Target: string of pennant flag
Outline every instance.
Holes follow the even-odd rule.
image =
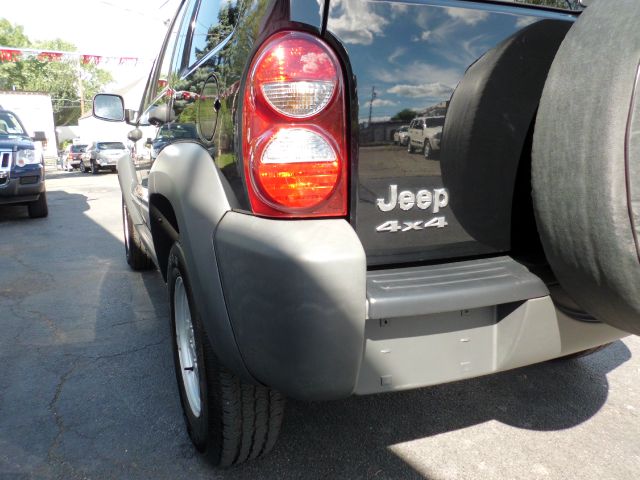
[[[142,59],[136,57],[120,56],[109,56],[86,54],[75,52],[56,51],[35,49],[7,47],[0,46],[0,63],[11,62],[17,62],[34,58],[40,61],[58,62],[65,61],[78,61],[82,64],[105,65],[138,66],[138,64],[151,62],[150,60]]]

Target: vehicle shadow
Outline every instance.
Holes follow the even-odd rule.
[[[426,438],[494,420],[522,429],[542,431],[562,430],[581,424],[597,413],[607,400],[608,392],[607,374],[630,358],[630,351],[620,340],[603,351],[582,359],[552,361],[507,372],[418,390],[361,397],[326,403],[288,401],[281,438],[269,457],[225,474],[223,478],[247,478],[258,475],[262,478],[420,478],[426,478],[388,448],[399,443]]]
[[[428,478],[390,448],[397,444],[426,438],[495,420],[522,429],[542,431],[567,429],[588,420],[605,404],[608,393],[607,374],[630,358],[630,350],[620,341],[589,358],[537,365],[495,375],[417,390],[323,403],[288,401],[280,441],[268,457],[231,470],[215,470],[192,448],[183,422],[172,359],[166,289],[159,272],[132,272],[125,261],[119,208],[120,193],[115,176],[88,183],[89,178],[71,174],[78,179],[75,189],[85,188],[83,193],[49,190],[50,217],[30,222],[19,221],[25,212],[0,209],[0,254],[6,261],[0,272],[0,387],[0,476],[13,474],[49,478],[226,478],[230,479],[367,478]]]

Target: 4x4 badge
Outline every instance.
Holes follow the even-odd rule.
[[[389,185],[388,199],[378,198],[376,204],[379,210],[383,212],[388,212],[393,210],[398,206],[401,210],[408,211],[415,207],[419,210],[426,210],[432,207],[432,212],[437,213],[448,205],[449,201],[449,196],[448,191],[444,188],[437,188],[432,191],[425,189],[419,190],[415,193],[409,190],[398,191],[397,185]],[[393,233],[398,232],[419,231],[431,227],[442,228],[448,225],[444,216],[439,216],[426,220],[417,220],[409,221],[389,220],[375,227],[377,232],[389,232]]]

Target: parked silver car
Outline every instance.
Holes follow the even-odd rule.
[[[124,156],[129,155],[129,151],[122,142],[93,142],[81,156],[80,170],[85,173],[90,172],[95,175],[102,169],[109,169],[114,173],[117,169],[117,164],[119,159]]]
[[[394,144],[399,145],[407,145],[408,139],[408,132],[409,126],[407,125],[403,125],[397,130],[393,133],[393,138]]]

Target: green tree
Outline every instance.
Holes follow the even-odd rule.
[[[408,108],[405,108],[394,115],[391,119],[393,121],[399,121],[408,122],[412,120],[416,117],[416,113],[415,111]]]
[[[81,82],[86,109],[90,108],[93,96],[101,90],[103,86],[112,81],[112,77],[107,71],[103,70],[92,64],[84,65],[76,59],[65,59],[57,61],[40,60],[36,56],[24,58],[17,62],[6,62],[0,63],[0,89],[47,92],[52,96],[55,125],[67,125],[76,123],[81,114],[79,88]],[[59,51],[76,51],[76,47],[72,44],[59,39],[34,43],[25,35],[22,26],[15,26],[5,19],[0,19],[0,44],[9,47],[30,48]]]

